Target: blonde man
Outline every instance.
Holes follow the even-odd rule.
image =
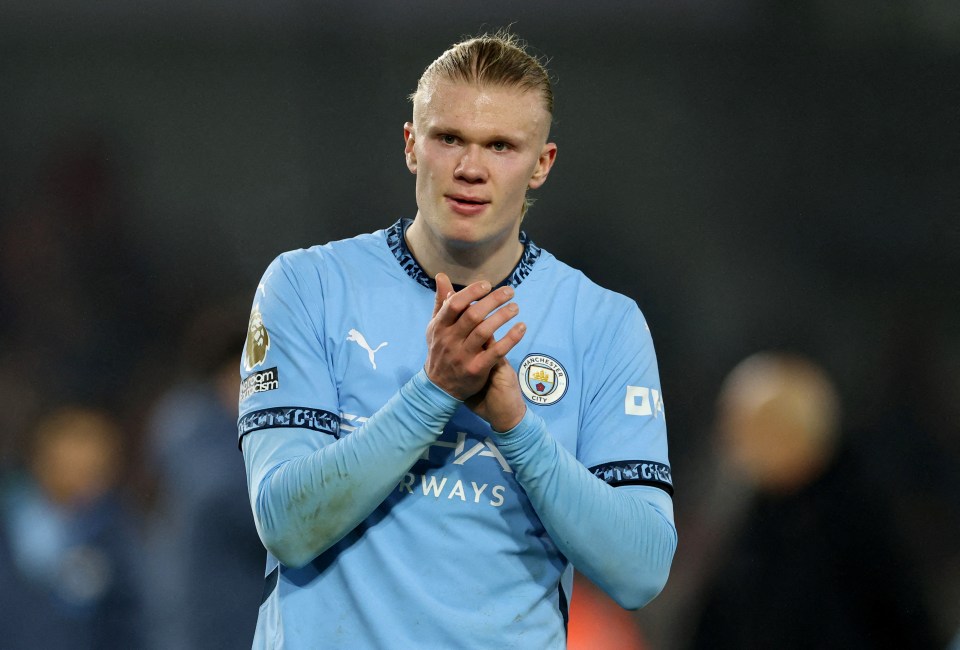
[[[239,429],[255,520],[268,553],[267,584],[254,645],[259,648],[493,648],[563,648],[573,564],[629,609],[640,607],[660,592],[676,545],[662,396],[649,330],[635,302],[599,287],[534,244],[520,229],[529,190],[543,186],[556,159],[557,145],[548,141],[553,99],[547,70],[513,37],[499,32],[455,44],[426,69],[413,96],[413,117],[404,127],[406,165],[416,177],[417,215],[378,232],[282,255],[268,269],[254,299],[253,318],[268,334],[271,347],[255,367],[244,366]]]

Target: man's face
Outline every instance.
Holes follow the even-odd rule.
[[[438,244],[455,247],[496,246],[516,241],[527,189],[537,189],[545,181],[556,155],[556,145],[547,142],[550,118],[538,93],[514,87],[488,86],[439,79],[420,92],[414,108],[414,122],[405,124],[407,166],[416,176],[418,218]]]

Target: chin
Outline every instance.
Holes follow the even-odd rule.
[[[480,236],[479,233],[472,232],[465,229],[451,229],[444,232],[444,240],[447,245],[453,248],[464,249],[474,247],[483,243],[489,239]]]
[[[458,215],[453,215],[440,224],[439,233],[446,241],[453,245],[459,244],[465,246],[479,244],[490,239],[490,233],[486,233],[476,217],[465,217]]]

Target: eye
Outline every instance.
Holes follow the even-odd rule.
[[[501,141],[496,142],[492,143],[491,148],[496,152],[504,152],[510,149],[508,144]]]
[[[444,134],[439,137],[442,143],[449,145],[453,145],[457,143],[457,139],[454,135]]]

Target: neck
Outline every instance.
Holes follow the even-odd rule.
[[[405,240],[409,249],[426,274],[433,279],[439,271],[447,274],[454,284],[465,286],[477,281],[486,280],[495,286],[510,275],[523,255],[524,248],[519,239],[519,226],[500,239],[477,243],[448,242],[434,237],[419,219],[415,219],[405,233]]]

